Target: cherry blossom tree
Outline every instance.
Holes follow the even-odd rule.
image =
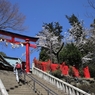
[[[38,48],[39,47],[41,47],[47,50],[46,51],[45,53],[50,57],[51,61],[56,60],[56,62],[59,62],[59,58],[58,57],[59,53],[62,48],[64,44],[62,41],[63,36],[60,34],[62,32],[61,28],[63,28],[58,24],[60,23],[55,23],[55,27],[54,25],[53,27],[54,24],[52,23],[48,23],[50,24],[45,24],[43,27],[42,31],[37,34],[37,37],[39,37],[39,39],[37,43]]]

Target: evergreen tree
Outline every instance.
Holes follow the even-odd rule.
[[[82,25],[79,21],[77,17],[73,14],[72,13],[71,17],[70,17],[66,15],[66,19],[67,18],[69,22],[72,27],[72,28],[67,31],[73,36],[73,37],[77,44],[78,41],[79,43],[80,38],[83,34],[84,29],[83,29]]]
[[[46,52],[46,49],[42,47],[41,50],[40,54],[39,55],[39,60],[42,61],[48,61],[50,58]]]
[[[74,14],[72,15],[70,16],[72,17],[66,16],[69,21],[69,22],[71,26],[71,27],[68,31],[70,35],[70,37],[71,39],[72,37],[71,42],[75,44],[74,45],[78,48],[82,55],[82,62],[84,63],[88,63],[86,62],[92,59],[88,58],[88,55],[90,58],[92,54],[89,44],[91,41],[90,36],[92,36],[88,34],[90,34],[89,30],[83,27],[83,22],[78,20],[78,19]]]
[[[65,46],[64,47],[60,53],[60,57],[59,57],[61,62],[59,63],[65,62],[69,65],[70,65],[74,66],[72,65],[80,66],[82,63],[81,57],[82,57],[81,53],[76,46],[72,43],[70,44],[68,44]]]

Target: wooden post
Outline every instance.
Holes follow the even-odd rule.
[[[30,72],[30,57],[29,48],[30,42],[29,44],[29,39],[26,39],[26,71],[27,73]]]

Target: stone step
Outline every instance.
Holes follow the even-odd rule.
[[[22,83],[20,83],[20,86],[17,82],[15,76],[13,73],[14,72],[8,71],[0,70],[0,78],[2,81],[9,95],[38,95],[36,93],[27,86],[27,83],[26,85]]]
[[[47,87],[51,89],[51,90],[55,92],[59,95],[66,95],[62,93],[65,93],[61,90],[60,90],[55,86],[44,80],[35,75],[31,74],[29,75],[33,77],[36,79],[46,86]],[[35,86],[36,90],[44,95],[47,95],[47,91],[37,84],[35,82]],[[30,80],[32,79],[26,78],[26,81],[27,79],[29,84],[27,84],[31,87],[33,85],[33,81]]]
[[[15,76],[13,73],[14,72],[8,71],[0,71],[0,78],[2,79],[3,83],[7,90],[9,94],[10,95],[48,95],[48,91],[47,91],[42,87],[36,83],[35,84],[35,92],[34,89],[34,85],[33,87],[34,80],[33,82],[30,78],[26,77],[26,84],[20,83],[20,86],[17,82]],[[44,80],[35,75],[31,74],[28,74],[33,77],[40,82],[46,86],[44,87],[48,87],[49,88],[55,92],[59,95],[65,95],[63,91],[60,90],[56,87],[48,82],[47,82]],[[24,77],[24,75],[21,76]],[[50,93],[49,95],[51,95]]]

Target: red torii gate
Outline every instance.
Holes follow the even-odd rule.
[[[16,44],[21,44],[21,42],[15,40],[15,38],[21,39],[26,41],[22,43],[24,44],[23,45],[27,46],[26,47],[26,71],[27,73],[30,72],[30,58],[29,47],[36,48],[37,46],[33,44],[30,44],[30,40],[31,42],[35,42],[40,38],[26,36],[24,35],[19,34],[10,32],[9,31],[1,30],[0,29],[0,34],[3,35],[11,37],[11,39],[5,38],[0,37],[0,39],[5,40],[8,42]]]

